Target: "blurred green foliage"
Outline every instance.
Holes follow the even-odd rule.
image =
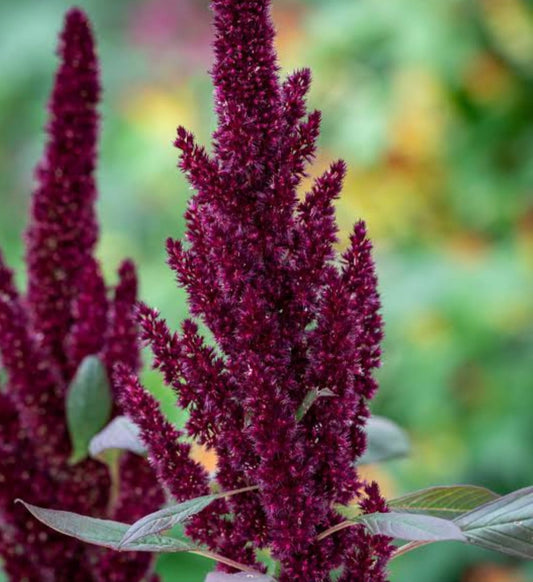
[[[373,409],[407,427],[414,443],[412,458],[369,470],[391,495],[434,484],[473,483],[504,493],[533,483],[533,390],[530,365],[532,351],[533,145],[533,2],[520,0],[281,0],[273,3],[282,69],[311,66],[314,78],[310,104],[324,111],[323,147],[311,174],[315,175],[337,156],[347,160],[350,170],[338,213],[342,241],[357,218],[366,218],[376,246],[387,334],[380,392]],[[207,144],[214,124],[209,77],[209,14],[206,0],[79,1],[94,21],[102,59],[104,92],[99,211],[103,228],[99,254],[109,274],[123,256],[132,256],[139,264],[143,297],[177,325],[186,313],[185,298],[165,264],[164,239],[183,234],[182,216],[190,190],[175,168],[177,158],[171,144],[176,126],[184,123]],[[22,238],[33,172],[43,144],[44,106],[53,79],[55,38],[68,3],[63,0],[20,0],[0,4],[0,244],[22,280]],[[394,562],[392,582],[414,579],[435,582],[525,582],[533,578],[532,566],[454,543],[423,548]],[[157,567],[167,582],[200,582],[212,564],[196,556],[164,556]],[[183,416],[153,371],[145,379],[175,422],[183,423]]]

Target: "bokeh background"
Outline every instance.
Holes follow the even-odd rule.
[[[351,168],[337,212],[343,241],[356,218],[365,217],[375,243],[387,332],[380,394],[372,409],[407,427],[414,447],[411,458],[367,470],[381,481],[388,496],[435,484],[473,483],[504,493],[533,483],[532,285],[533,273],[533,2],[522,0],[276,0],[274,11],[282,71],[310,65],[315,78],[309,101],[325,114],[320,154],[311,173],[317,174],[333,159],[343,157]],[[187,125],[207,144],[214,125],[210,79],[210,15],[207,0],[81,0],[77,3],[90,13],[98,37],[104,84],[99,210],[102,232],[99,254],[110,278],[122,257],[131,256],[139,265],[143,298],[163,312],[175,326],[187,313],[183,294],[176,289],[163,252],[164,238],[183,234],[182,216],[190,191],[176,169],[177,155],[171,144],[177,124]],[[45,106],[56,63],[54,52],[66,0],[3,0],[0,11],[0,244],[23,284],[21,233],[25,224],[33,170],[42,149]],[[392,567],[392,582],[525,582],[533,580],[533,568],[528,564],[450,542],[421,549],[397,560]],[[211,563],[198,557],[165,556],[157,566],[166,582],[201,582]],[[183,419],[153,373],[146,372],[146,382],[163,399],[165,410],[179,424]]]

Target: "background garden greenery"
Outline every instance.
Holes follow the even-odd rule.
[[[274,5],[282,70],[311,66],[314,78],[310,105],[322,109],[324,120],[320,154],[312,172],[316,174],[337,156],[345,158],[351,170],[337,212],[344,242],[352,222],[365,217],[376,246],[387,335],[380,393],[372,409],[395,420],[409,430],[413,444],[412,458],[367,470],[380,481],[389,497],[432,484],[473,483],[505,493],[533,483],[533,388],[529,362],[532,352],[533,206],[533,1],[521,0],[278,0]],[[171,146],[177,124],[188,126],[207,144],[213,125],[210,78],[210,18],[207,0],[80,0],[95,24],[103,70],[104,93],[99,206],[102,230],[99,255],[110,277],[122,256],[131,256],[139,266],[143,299],[157,307],[176,326],[186,313],[185,301],[165,264],[164,239],[183,233],[182,215],[190,191],[176,169],[177,153]],[[43,146],[46,102],[56,64],[53,54],[63,13],[70,4],[63,0],[1,2],[0,8],[0,242],[11,265],[22,275],[22,236],[32,184],[32,173]],[[425,547],[394,562],[392,582],[415,579],[436,582],[525,582],[533,576],[531,565],[455,543]],[[168,582],[199,582],[211,564],[199,557],[178,555],[161,558],[158,568]],[[149,388],[165,399],[165,409],[177,423],[183,422],[155,374],[145,373]]]

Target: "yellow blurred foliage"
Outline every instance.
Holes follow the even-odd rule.
[[[503,48],[506,54],[516,61],[530,69],[533,65],[533,23],[528,2],[521,0],[479,0],[489,31]]]
[[[446,103],[443,90],[437,77],[430,70],[419,68],[404,68],[397,71],[394,77],[393,90],[395,97],[393,119],[390,129],[390,137],[391,149],[401,153],[402,157],[418,162],[431,161],[439,157],[442,144],[442,134],[445,127]]]
[[[454,459],[454,465],[457,467],[466,461],[468,453],[467,444],[463,441],[459,432],[439,431],[435,431],[430,435],[425,432],[417,435],[413,431],[410,433],[412,446],[412,453],[407,462],[411,464],[417,471],[421,470],[426,475],[431,475],[436,479],[449,479],[448,473],[449,469],[450,459]]]
[[[395,480],[391,473],[386,470],[382,465],[364,465],[358,468],[359,475],[365,480],[369,482],[374,481],[378,483],[382,494],[386,499],[391,499],[397,496],[397,485]]]
[[[273,5],[273,18],[275,25],[277,34],[275,44],[279,57],[279,61],[283,68],[289,71],[296,67],[298,61],[303,49],[304,43],[308,40],[302,29],[304,10],[301,5],[285,5],[279,3]]]
[[[450,323],[441,313],[437,312],[426,311],[411,320],[406,330],[406,339],[414,344],[430,350],[434,350],[439,346],[445,345],[452,340],[451,334],[452,330]]]
[[[173,137],[175,128],[179,125],[184,125],[192,128],[196,123],[196,105],[194,95],[188,87],[185,85],[180,87],[175,93],[167,89],[154,87],[143,87],[125,98],[122,108],[129,123],[142,132],[149,135],[151,139],[160,143],[168,143],[169,138]]]
[[[393,82],[394,103],[389,130],[388,145],[385,157],[380,164],[370,167],[362,167],[354,160],[347,160],[350,168],[345,185],[344,194],[338,205],[338,217],[341,231],[348,231],[355,220],[364,216],[373,235],[381,240],[392,240],[414,230],[432,231],[436,224],[445,225],[447,221],[441,210],[439,183],[443,183],[444,165],[441,152],[447,119],[446,100],[438,80],[427,69],[407,68],[398,71]]]

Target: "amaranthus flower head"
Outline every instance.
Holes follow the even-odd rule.
[[[120,492],[113,496],[107,467],[96,460],[86,460],[75,465],[69,464],[70,446],[65,415],[65,395],[78,367],[86,356],[98,354],[109,373],[118,362],[137,370],[139,357],[134,310],[137,282],[133,264],[126,260],[119,269],[119,281],[112,293],[108,293],[93,251],[99,235],[95,213],[96,187],[94,175],[97,151],[98,123],[97,105],[100,92],[97,61],[88,19],[81,10],[73,9],[67,14],[58,50],[61,60],[49,106],[48,143],[36,173],[37,185],[32,198],[31,216],[26,236],[27,292],[22,298],[15,287],[12,274],[0,256],[0,362],[8,380],[0,391],[0,555],[10,580],[34,582],[89,582],[146,580],[150,563],[148,555],[129,555],[106,552],[54,533],[29,519],[23,508],[13,503],[18,496],[38,504],[130,521],[158,507],[163,498],[149,467],[140,457],[125,454],[120,461]]]
[[[358,475],[354,464],[364,451],[367,404],[377,388],[371,372],[379,365],[382,326],[371,247],[364,223],[356,223],[347,249],[339,256],[333,203],[340,193],[346,169],[343,161],[334,162],[302,199],[297,191],[315,154],[320,118],[318,111],[307,113],[306,97],[310,84],[310,70],[299,70],[280,83],[269,0],[211,0],[215,21],[215,61],[212,71],[218,127],[214,134],[212,154],[196,143],[192,134],[180,126],[175,144],[181,153],[180,167],[195,190],[186,213],[187,229],[184,240],[168,240],[168,263],[187,292],[192,319],[185,321],[180,332],[171,332],[155,310],[142,306],[139,311],[143,338],[152,345],[155,366],[163,373],[166,384],[176,391],[180,405],[190,411],[186,434],[217,453],[216,483],[226,491],[257,484],[258,490],[217,502],[190,521],[187,533],[225,556],[260,569],[255,552],[266,547],[281,565],[281,582],[322,582],[330,579],[330,571],[342,567],[341,582],[383,581],[391,549],[386,538],[366,534],[360,526],[317,542],[317,534],[340,520],[332,507],[358,497],[363,512],[387,511],[376,483],[365,483]],[[136,378],[123,367],[116,376],[127,411],[139,425],[161,479],[179,500],[208,492],[208,475],[188,456],[189,444],[175,442],[184,435],[168,425]],[[209,345],[198,330],[198,320],[209,328],[216,345]],[[313,403],[302,412],[303,403]]]

